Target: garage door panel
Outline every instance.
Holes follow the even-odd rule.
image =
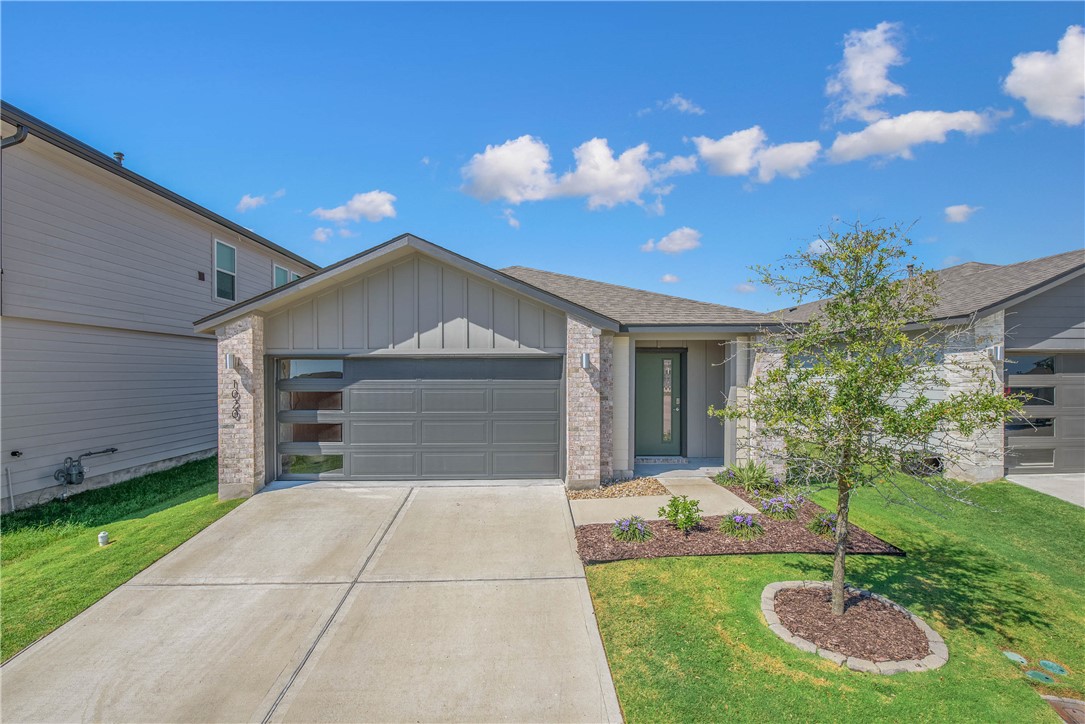
[[[1030,392],[1040,398],[1025,407],[1025,417],[1037,425],[1036,430],[1019,421],[1010,421],[1005,425],[1006,467],[1010,473],[1050,473],[1081,472],[1085,467],[1085,417],[1081,414],[1085,405],[1085,355],[1070,353],[1038,353],[1009,351],[1006,358],[1015,360],[1016,368],[1032,370],[1043,368],[1049,371],[1042,374],[1007,374],[1005,383],[1013,391]],[[1043,399],[1051,401],[1044,405]]]
[[[527,451],[507,452],[496,451],[493,455],[493,473],[495,477],[507,477],[512,478],[523,475],[552,475],[559,465],[558,452],[531,452]]]
[[[404,421],[400,422],[386,421],[362,422],[356,421],[350,423],[350,437],[349,442],[354,445],[416,445],[419,441],[417,421]]]
[[[559,425],[557,420],[502,420],[493,428],[493,441],[495,445],[504,444],[514,444],[531,445],[542,444],[557,445],[559,441]]]
[[[486,421],[467,421],[460,419],[440,420],[442,421],[423,420],[421,424],[421,441],[422,445],[439,444],[473,444],[484,445],[489,443],[489,436],[490,423]]]
[[[384,477],[414,477],[418,476],[417,452],[409,451],[400,453],[394,452],[355,452],[350,455],[350,477],[361,477],[373,479]]]
[[[483,413],[488,412],[489,404],[489,389],[430,389],[422,388],[421,393],[421,412],[426,413]]]
[[[558,389],[520,388],[498,388],[493,391],[493,412],[498,413],[542,412],[557,413],[560,408],[560,397]]]
[[[421,452],[421,470],[422,476],[439,477],[450,477],[481,478],[490,477],[488,466],[489,453],[485,451],[473,452],[461,452],[427,451]]]
[[[358,413],[416,412],[418,408],[418,390],[414,389],[350,389],[350,412]]]

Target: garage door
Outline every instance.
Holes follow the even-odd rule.
[[[1007,423],[1005,429],[1007,453],[1006,464],[1009,474],[1085,472],[1085,355],[1069,353],[1056,354],[1016,352],[1008,351],[1006,355],[1006,384],[1011,394],[1025,394],[1029,396],[1023,417]]]
[[[277,446],[281,479],[320,478],[364,480],[547,478],[560,477],[563,359],[555,358],[532,359],[464,358],[416,359],[279,360],[277,366]]]

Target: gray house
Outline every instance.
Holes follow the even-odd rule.
[[[937,271],[938,304],[932,311],[932,318],[950,326],[971,327],[972,348],[988,353],[991,373],[1001,378],[1008,393],[1025,393],[1030,396],[1024,416],[984,439],[971,469],[956,471],[958,477],[971,480],[992,480],[1006,473],[1085,473],[1085,251],[1078,250],[1004,266],[971,262]],[[801,323],[815,315],[823,302],[814,302],[778,311],[772,315]]]
[[[120,163],[5,102],[2,106],[2,224],[0,236],[0,451],[3,470],[1,501],[5,510],[56,496],[61,489],[54,475],[68,457],[114,447],[116,452],[85,458],[86,481],[71,491],[103,485],[214,453],[217,446],[215,339],[194,332],[190,321],[314,271],[318,266],[127,169]]]

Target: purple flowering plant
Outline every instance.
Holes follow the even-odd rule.
[[[626,518],[621,518],[615,521],[612,527],[612,537],[616,540],[626,542],[643,542],[651,539],[653,535],[652,531],[645,520],[639,516],[631,516]]]
[[[720,532],[744,540],[753,540],[764,533],[764,528],[752,514],[748,514],[737,511],[733,511],[722,518],[720,525]]]
[[[837,514],[833,513],[822,513],[814,518],[809,525],[809,530],[814,533],[820,536],[829,537],[835,536],[837,529]]]
[[[763,513],[769,517],[778,520],[792,520],[796,518],[801,507],[805,499],[802,495],[794,495],[782,494],[769,498],[765,498],[761,499],[760,506]]]

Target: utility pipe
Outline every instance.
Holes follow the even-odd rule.
[[[16,128],[16,132],[11,136],[0,139],[0,149],[5,149],[11,146],[17,145],[25,140],[28,134],[28,129],[23,125],[19,124]]]

